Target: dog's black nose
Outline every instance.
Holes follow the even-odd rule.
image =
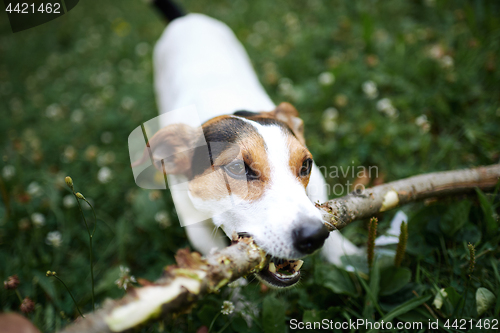
[[[293,243],[296,249],[305,254],[310,254],[318,249],[323,246],[325,239],[329,236],[329,232],[322,222],[315,222],[313,223],[306,223],[294,229],[292,233],[293,239]]]

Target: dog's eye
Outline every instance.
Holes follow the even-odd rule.
[[[299,171],[299,175],[302,177],[305,177],[309,175],[311,171],[313,161],[311,160],[313,159],[307,158],[303,163]]]
[[[246,179],[246,170],[245,165],[243,161],[236,161],[224,166],[224,170],[228,173],[227,174],[233,178],[238,179]]]

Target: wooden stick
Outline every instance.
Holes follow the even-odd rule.
[[[177,265],[168,266],[165,270],[162,278],[154,282],[142,283],[147,285],[140,288],[134,288],[123,298],[115,301],[107,300],[102,309],[92,313],[86,314],[84,319],[79,319],[74,323],[66,327],[62,332],[67,333],[77,332],[92,333],[121,332],[161,318],[168,319],[175,315],[188,312],[196,302],[206,294],[218,291],[222,287],[238,278],[262,269],[266,262],[266,254],[254,244],[251,238],[241,238],[233,242],[234,244],[206,258],[202,258],[199,253],[194,252],[184,249],[178,251],[176,257]]]
[[[476,187],[485,191],[494,189],[500,178],[500,164],[462,170],[431,173],[416,176],[373,187],[362,191],[354,191],[343,197],[331,200],[325,203],[316,205],[323,211],[323,218],[330,231],[343,228],[354,221],[371,217],[378,213],[399,207],[405,204],[430,198],[469,193],[473,191]]]
[[[61,331],[65,333],[80,332],[88,333],[99,332],[121,332],[161,318],[168,318],[189,311],[196,302],[206,294],[216,291],[235,279],[261,270],[266,265],[266,254],[254,244],[251,238],[239,238],[230,246],[204,259],[197,253],[190,253],[187,249],[179,250],[176,256],[177,266],[167,266],[161,279],[148,283],[142,287],[132,289],[123,299],[114,301],[110,300],[106,301],[102,309],[86,315],[86,319],[79,319]],[[374,214],[398,207],[407,203],[434,197],[472,192],[476,187],[485,190],[493,190],[500,177],[500,164],[464,170],[432,173],[413,177],[370,188],[361,193],[355,193],[317,205],[323,211],[325,223],[330,230],[341,229],[353,221],[373,216]]]

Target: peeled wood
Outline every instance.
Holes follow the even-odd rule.
[[[142,287],[132,289],[124,298],[115,301],[107,300],[102,309],[86,315],[85,319],[79,319],[61,331],[65,333],[78,332],[121,332],[161,318],[166,319],[190,311],[197,301],[208,293],[214,292],[238,278],[260,270],[266,265],[266,254],[254,244],[251,238],[241,238],[234,241],[232,245],[204,259],[197,253],[191,253],[187,250],[179,250],[176,256],[177,265],[168,266],[164,272],[163,277]],[[395,208],[410,202],[449,195],[464,194],[473,191],[476,187],[485,191],[494,189],[500,178],[500,164],[464,170],[432,173],[408,178],[367,189],[362,193],[351,193],[343,197],[317,205],[323,212],[325,224],[332,230],[341,229],[353,221],[370,217],[380,212]]]
[[[189,312],[196,302],[206,294],[218,291],[221,287],[241,277],[262,269],[266,261],[266,254],[254,244],[251,238],[241,238],[234,241],[232,245],[206,258],[202,258],[198,253],[183,249],[178,251],[176,257],[177,264],[166,267],[162,278],[154,282],[145,282],[143,287],[131,289],[126,296],[119,300],[107,300],[104,304],[103,308],[93,313],[86,314],[84,319],[79,319],[74,323],[66,327],[62,332],[66,333],[77,332],[95,333],[122,332],[161,318],[169,319],[183,313]]]

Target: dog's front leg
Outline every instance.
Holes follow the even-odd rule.
[[[191,244],[195,250],[199,252],[205,256],[212,252],[216,250],[222,249],[228,246],[228,238],[218,229],[214,225],[211,220],[205,220],[197,223],[185,226],[186,232]]]

